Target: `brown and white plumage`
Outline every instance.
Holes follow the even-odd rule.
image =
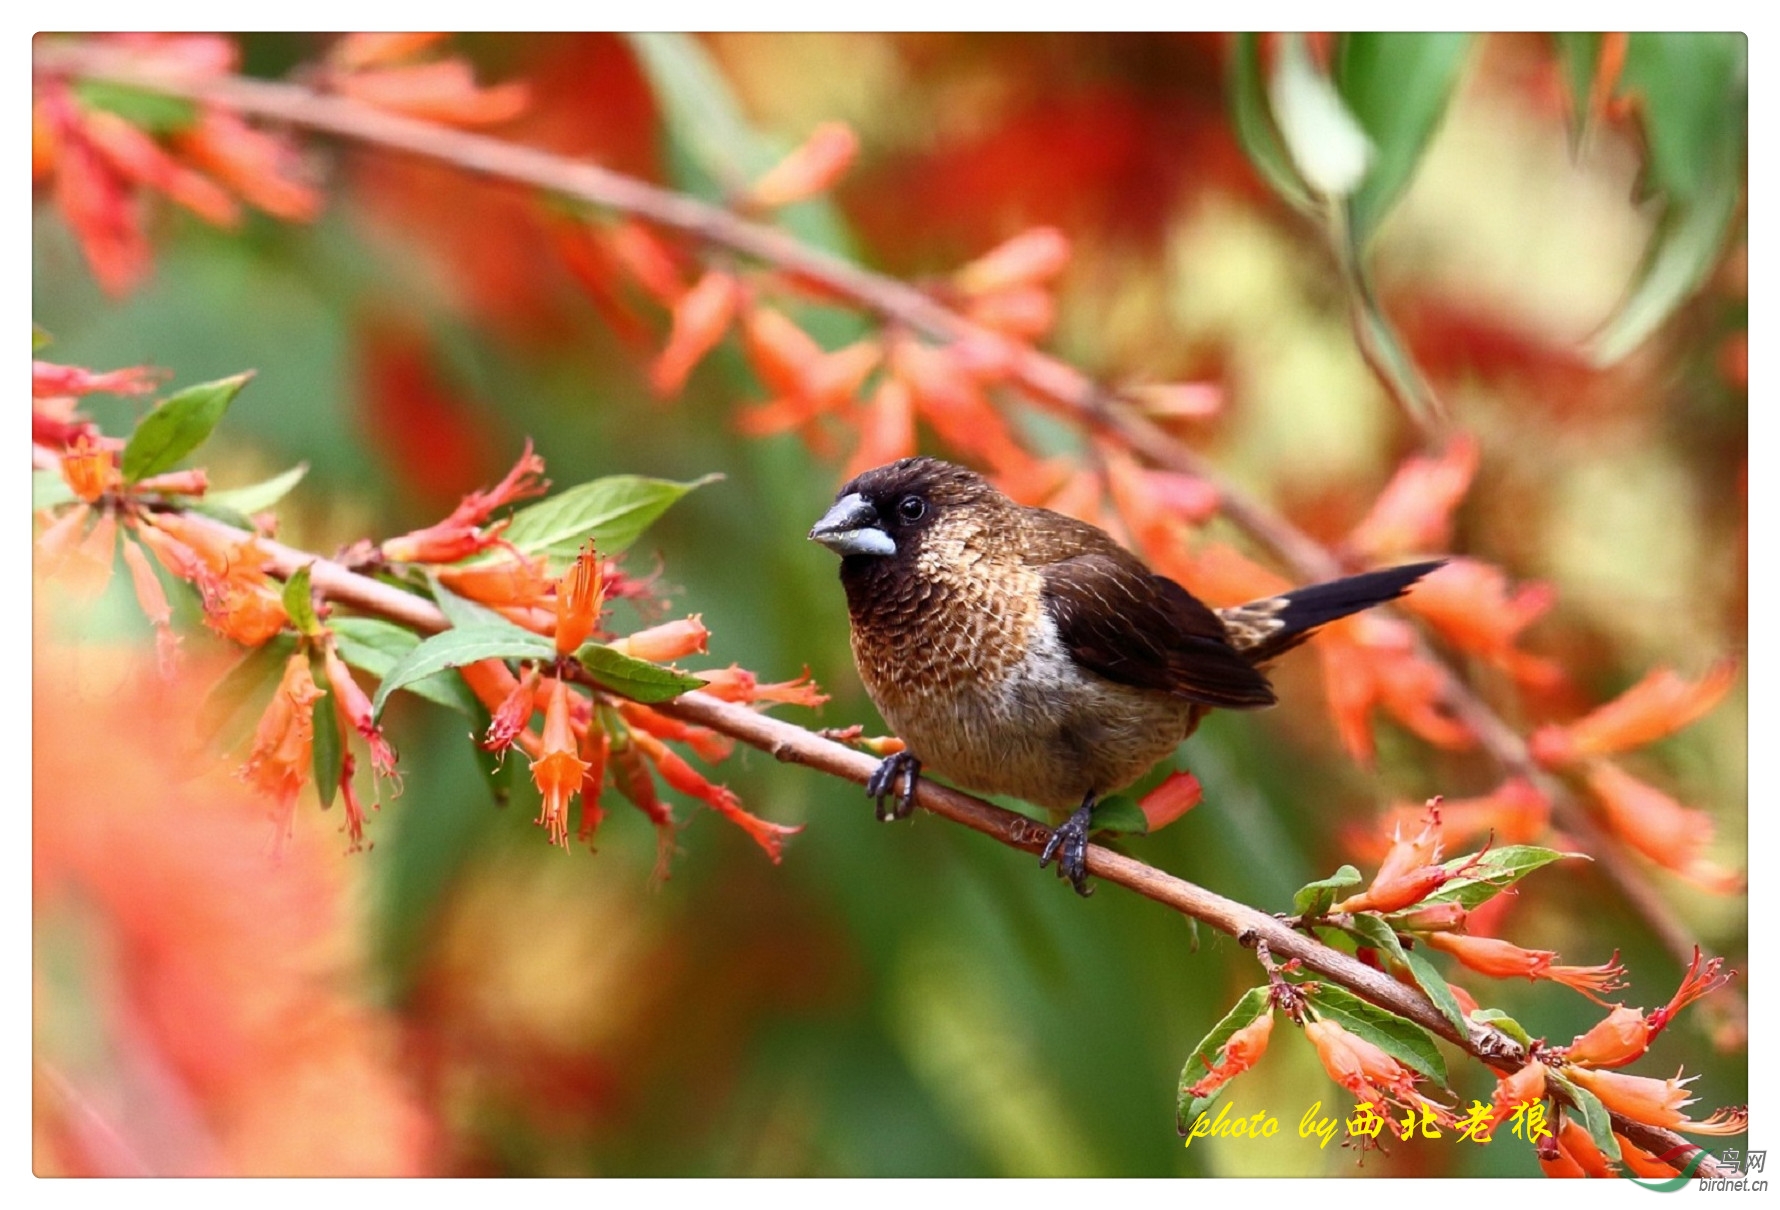
[[[1060,812],[1077,806],[1082,841],[1092,801],[1134,782],[1190,733],[1207,707],[1254,708],[1274,704],[1275,694],[1259,666],[1305,639],[1314,627],[1396,596],[1439,563],[1420,564],[1352,577],[1215,612],[1090,524],[1010,500],[971,470],[928,458],[909,458],[867,472],[846,485],[810,536],[841,553],[855,659],[867,692],[920,765],[974,791],[1014,796]],[[873,782],[880,800],[904,762]],[[1081,887],[1079,843],[1074,869],[1065,869]]]

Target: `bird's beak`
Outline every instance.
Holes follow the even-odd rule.
[[[810,531],[808,537],[843,556],[854,555],[888,556],[896,553],[894,541],[880,526],[876,510],[862,495],[851,493],[838,499]]]

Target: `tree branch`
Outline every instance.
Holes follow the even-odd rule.
[[[1304,966],[1377,1006],[1412,1021],[1498,1071],[1512,1073],[1529,1061],[1526,1049],[1494,1027],[1473,1022],[1462,1034],[1424,994],[1260,911],[1103,846],[1088,845],[1087,871],[1102,881],[1118,885],[1228,934],[1248,948],[1262,942],[1277,960],[1299,959]],[[879,763],[877,759],[793,724],[705,694],[692,692],[651,709],[722,734],[774,757],[863,785]],[[270,571],[286,579],[304,566],[310,569],[312,589],[326,599],[431,634],[447,629],[449,621],[432,602],[313,554],[263,538],[256,538]],[[1019,814],[927,779],[918,781],[917,804],[933,814],[975,830],[1011,848],[1038,853],[1051,829]],[[1696,1145],[1681,1135],[1613,1114],[1614,1128],[1653,1155]],[[249,537],[245,532],[193,513],[187,519],[235,542]],[[1723,1175],[1709,1155],[1698,1170],[1701,1175]]]

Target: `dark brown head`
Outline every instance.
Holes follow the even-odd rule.
[[[935,540],[961,541],[997,515],[1010,502],[978,474],[961,466],[926,457],[911,457],[859,474],[841,489],[834,504],[809,532],[809,538],[842,555],[846,571],[858,570],[862,562],[882,560],[909,567]]]

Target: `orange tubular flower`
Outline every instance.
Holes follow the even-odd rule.
[[[394,777],[396,770],[396,756],[377,723],[373,720],[371,702],[338,654],[331,640],[322,645],[325,676],[334,694],[339,713],[366,742],[370,750],[374,770],[379,776]]]
[[[1710,815],[1685,807],[1670,796],[1634,778],[1607,761],[1599,761],[1590,765],[1585,776],[1592,794],[1603,807],[1612,829],[1634,848],[1658,864],[1677,873],[1705,889],[1720,893],[1733,893],[1744,885],[1742,876],[1704,858],[1703,852],[1712,840],[1713,826]]]
[[[359,852],[364,848],[363,837],[366,813],[351,782],[357,765],[351,752],[343,752],[341,772],[338,788],[345,816],[343,827],[348,833],[349,843],[348,852]]]
[[[1690,966],[1675,994],[1665,1006],[1652,1013],[1647,1020],[1652,1039],[1668,1025],[1680,1011],[1696,1000],[1726,985],[1736,975],[1735,971],[1723,971],[1724,959],[1719,956],[1703,963],[1703,954],[1696,944]]]
[[[1617,698],[1567,726],[1541,728],[1532,738],[1532,754],[1542,764],[1552,769],[1569,767],[1591,758],[1618,754],[1644,745],[1685,728],[1712,710],[1734,684],[1738,670],[1736,661],[1726,659],[1716,664],[1697,682],[1690,683],[1670,669],[1657,668]]]
[[[438,569],[439,580],[451,591],[469,599],[493,606],[533,607],[543,604],[552,581],[545,573],[547,562],[543,556],[530,558],[503,551],[504,556],[478,562],[445,566]]]
[[[830,700],[811,679],[807,667],[799,678],[791,681],[761,685],[753,673],[737,665],[724,669],[699,671],[698,675],[707,681],[701,692],[726,701],[747,703],[772,702],[805,706],[814,708]]]
[[[369,67],[386,65],[410,59],[448,36],[445,32],[354,32],[345,34],[333,44],[328,55],[330,65],[345,71],[354,71]]]
[[[781,825],[760,819],[744,810],[735,794],[725,787],[711,784],[662,742],[645,731],[633,730],[631,736],[633,744],[653,764],[664,780],[674,789],[702,801],[748,833],[776,865],[781,861],[782,838],[802,831],[802,826]]]
[[[604,242],[613,259],[631,280],[662,304],[671,306],[686,290],[677,259],[672,249],[649,229],[636,220],[625,220],[604,232]]]
[[[582,822],[576,838],[590,844],[604,816],[601,800],[610,745],[609,737],[603,727],[590,724],[582,735],[581,754],[586,764],[582,782]]]
[[[581,550],[569,571],[558,584],[556,598],[555,646],[559,656],[572,655],[592,634],[603,606],[604,588],[599,562],[590,543]]]
[[[1382,1101],[1381,1088],[1395,1099],[1413,1097],[1414,1073],[1375,1045],[1353,1034],[1332,1020],[1320,1019],[1305,1023],[1304,1033],[1312,1043],[1326,1071],[1335,1082],[1359,1098]]]
[[[961,294],[984,295],[1048,283],[1066,268],[1071,252],[1069,239],[1054,227],[1035,227],[1019,233],[953,273],[952,284]]]
[[[245,646],[256,647],[279,632],[289,621],[281,600],[281,588],[264,569],[264,557],[254,539],[232,540],[200,521],[172,512],[157,514],[136,526],[137,533],[169,572],[196,585],[201,595],[208,627]]]
[[[477,85],[472,66],[465,60],[454,58],[431,62],[389,67],[377,67],[336,75],[332,81],[337,92],[369,105],[429,121],[456,126],[480,126],[498,124],[518,116],[529,104],[529,90],[524,83],[515,82],[484,88]]]
[[[844,122],[827,122],[818,126],[806,140],[755,181],[743,195],[742,202],[747,206],[765,210],[774,209],[824,192],[847,171],[856,157],[859,146],[857,135]]]
[[[550,843],[567,848],[567,814],[571,800],[581,789],[590,764],[580,757],[570,718],[569,690],[566,682],[556,679],[551,682],[540,757],[531,762],[532,775],[543,797],[538,824],[548,827]]]
[[[303,180],[301,155],[282,138],[251,128],[234,113],[206,106],[195,125],[175,136],[175,146],[185,158],[229,187],[256,208],[287,221],[304,222],[313,220],[321,210],[322,194]]]
[[[312,678],[307,653],[299,649],[288,659],[283,676],[257,727],[248,756],[238,776],[274,800],[279,842],[288,835],[294,799],[311,771],[314,701],[325,695]]]
[[[655,663],[662,663],[707,651],[709,632],[702,622],[702,615],[692,615],[686,618],[648,628],[613,640],[610,645],[613,649],[637,659]]]
[[[1442,831],[1440,799],[1429,800],[1424,825],[1416,835],[1406,841],[1398,834],[1380,866],[1378,873],[1367,890],[1333,905],[1332,912],[1376,911],[1392,912],[1419,902],[1448,881],[1467,874],[1474,862],[1450,871],[1440,864],[1442,849]]]
[[[1254,1066],[1265,1053],[1273,1024],[1273,1014],[1270,1010],[1237,1031],[1222,1046],[1215,1060],[1207,1062],[1208,1074],[1187,1090],[1186,1095],[1195,1098],[1209,1095],[1238,1075]]]
[[[1547,584],[1524,583],[1510,593],[1506,576],[1499,568],[1473,559],[1457,558],[1427,577],[1403,601],[1404,608],[1425,618],[1448,642],[1495,664],[1528,688],[1550,688],[1562,682],[1563,669],[1553,662],[1514,649],[1522,631],[1551,607],[1557,596]]]
[[[729,328],[743,297],[741,287],[734,275],[720,270],[711,270],[672,304],[672,326],[667,344],[652,366],[649,375],[651,388],[658,397],[669,398],[679,393],[693,369],[718,343]]]
[[[1550,820],[1550,801],[1527,779],[1513,776],[1487,794],[1469,798],[1443,798],[1441,804],[1442,830],[1448,840],[1456,844],[1475,837],[1493,836],[1500,844],[1528,843],[1545,832]],[[1421,817],[1424,807],[1404,803],[1394,806],[1387,818],[1396,829],[1411,825]],[[1357,839],[1353,847],[1357,853],[1376,852],[1363,836]]]
[[[640,703],[620,701],[617,706],[621,715],[633,728],[640,728],[663,740],[687,744],[701,759],[712,764],[724,759],[733,751],[734,741],[705,727],[687,723],[667,716]]]
[[[931,347],[911,338],[895,342],[890,360],[894,374],[908,385],[917,409],[949,445],[978,457],[1003,474],[1026,467],[1033,460],[1017,441],[1006,420],[988,399],[977,380],[961,365],[950,349]]]
[[[488,751],[499,752],[510,746],[529,723],[535,709],[535,699],[540,677],[539,669],[532,667],[520,678],[514,679],[509,672],[504,680],[510,683],[491,711],[492,718],[481,744]],[[485,668],[471,665],[478,670],[474,677],[465,668],[466,678],[486,705],[487,701],[482,690],[476,688],[477,682],[493,679]],[[505,665],[498,661],[482,661],[482,665],[496,664],[506,673]]]
[[[81,396],[93,393],[106,393],[122,396],[140,396],[152,392],[167,375],[165,371],[147,366],[139,366],[104,372],[96,372],[80,368],[32,360],[32,394],[34,399],[62,396]]]
[[[877,385],[859,423],[860,441],[844,473],[848,478],[913,453],[916,447],[912,396],[906,384],[894,378],[884,377]]]
[[[1636,1176],[1648,1179],[1662,1179],[1671,1178],[1678,1174],[1679,1169],[1659,1159],[1635,1145],[1623,1135],[1615,1132],[1614,1136],[1619,1145],[1621,1158],[1625,1165]]]
[[[1437,458],[1414,456],[1405,460],[1366,516],[1347,538],[1346,546],[1357,555],[1373,560],[1409,553],[1446,549],[1451,539],[1452,515],[1468,489],[1478,465],[1479,453],[1476,441],[1467,435],[1455,438]]]
[[[1698,1077],[1659,1079],[1584,1068],[1571,1068],[1566,1071],[1578,1084],[1596,1095],[1607,1108],[1633,1120],[1664,1128],[1707,1134],[1734,1134],[1746,1129],[1746,1111],[1740,1118],[1742,1124],[1735,1129],[1730,1128],[1740,1117],[1735,1111],[1721,1111],[1705,1122],[1690,1122],[1681,1111],[1695,1101],[1687,1095],[1687,1084]]]
[[[1469,968],[1494,978],[1526,977],[1530,980],[1546,979],[1562,983],[1597,1003],[1605,1004],[1603,994],[1623,988],[1625,973],[1616,953],[1607,963],[1588,967],[1552,965],[1555,951],[1523,949],[1499,938],[1465,936],[1448,933],[1431,933],[1424,938],[1429,945],[1453,955]]]
[[[1329,706],[1344,746],[1357,761],[1370,765],[1374,752],[1369,716],[1373,707],[1382,707],[1422,738],[1440,747],[1457,750],[1470,747],[1474,740],[1469,730],[1446,712],[1447,673],[1415,654],[1413,632],[1405,624],[1389,619],[1360,615],[1332,625],[1319,645]]]
[[[82,118],[83,132],[104,159],[124,178],[161,192],[214,226],[232,227],[239,222],[239,212],[234,200],[210,179],[178,163],[149,135],[117,115],[101,110],[87,111]]]
[[[1562,1118],[1557,1133],[1557,1145],[1582,1171],[1584,1176],[1594,1178],[1610,1178],[1618,1175],[1612,1162],[1599,1150],[1587,1130],[1566,1113]]]
[[[109,443],[84,433],[75,437],[60,460],[60,469],[64,480],[77,497],[88,503],[95,503],[104,495],[119,488],[122,480],[116,453]]]
[[[127,540],[122,543],[124,561],[130,573],[133,587],[139,606],[155,631],[158,666],[164,676],[172,671],[179,640],[170,623],[171,609],[163,586],[138,542]]]
[[[1170,773],[1161,783],[1140,799],[1139,805],[1146,819],[1148,832],[1157,831],[1178,819],[1201,801],[1203,792],[1201,784],[1195,776],[1188,772],[1176,771]]]
[[[1651,1037],[1651,1032],[1640,1010],[1616,1005],[1609,1015],[1573,1042],[1566,1052],[1567,1061],[1582,1066],[1600,1068],[1619,1068],[1635,1060],[1647,1050]]]
[[[1500,1077],[1492,1101],[1493,1113],[1492,1128],[1511,1117],[1516,1107],[1543,1099],[1546,1091],[1545,1065],[1535,1059],[1527,1063],[1518,1071],[1510,1075]]]
[[[609,756],[614,784],[621,794],[648,817],[655,828],[657,840],[657,855],[652,877],[661,881],[669,876],[672,857],[676,849],[675,836],[677,825],[668,806],[660,800],[650,771],[635,740],[636,732],[626,729],[622,734],[611,737]]]
[[[545,463],[534,452],[529,438],[519,459],[505,478],[490,491],[469,493],[444,521],[385,541],[380,548],[384,558],[394,562],[453,563],[496,544],[505,522],[487,525],[494,509],[545,493],[550,483],[542,478]]]

